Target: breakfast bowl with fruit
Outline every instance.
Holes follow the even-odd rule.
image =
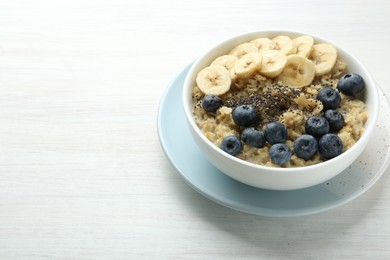
[[[379,116],[379,96],[377,88],[372,77],[365,67],[349,52],[326,39],[316,36],[298,32],[273,30],[248,33],[233,37],[218,44],[199,57],[190,68],[185,78],[182,95],[182,100],[186,121],[191,135],[201,152],[209,162],[225,174],[238,181],[254,187],[273,190],[291,190],[304,188],[316,185],[332,178],[351,165],[364,150],[371,138]]]

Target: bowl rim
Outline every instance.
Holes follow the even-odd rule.
[[[379,110],[380,104],[379,93],[374,79],[368,70],[355,55],[351,53],[339,44],[315,34],[302,31],[283,29],[267,29],[263,30],[251,31],[234,35],[219,42],[201,54],[194,62],[191,66],[184,80],[182,95],[182,106],[183,104],[186,119],[190,126],[206,145],[223,157],[241,165],[255,169],[259,172],[268,171],[275,173],[289,173],[307,171],[312,171],[323,167],[332,166],[333,162],[349,156],[353,151],[362,146],[363,150],[369,139],[377,122],[379,115]],[[186,102],[192,99],[189,91],[193,86],[191,78],[194,74],[197,67],[206,57],[220,48],[235,41],[243,43],[247,41],[241,39],[250,37],[257,38],[262,37],[261,34],[282,35],[308,35],[313,37],[315,41],[323,43],[329,43],[336,47],[338,54],[341,50],[342,55],[347,56],[354,61],[355,66],[359,67],[363,71],[366,76],[365,81],[366,86],[370,84],[370,94],[374,102],[370,103],[370,108],[374,113],[369,115],[369,121],[365,123],[363,134],[355,144],[346,151],[334,158],[312,165],[292,167],[274,167],[256,164],[239,158],[227,153],[222,150],[207,138],[196,124],[193,118],[192,106],[192,102]]]

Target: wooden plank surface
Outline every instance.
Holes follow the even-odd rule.
[[[390,3],[384,0],[360,1],[247,1],[164,1],[86,0],[52,1],[2,0],[0,4],[0,259],[262,259],[390,259],[390,189],[389,168],[378,183],[365,194],[347,205],[325,213],[306,217],[290,218],[260,217],[234,211],[219,205],[201,196],[184,183],[166,158],[159,144],[156,128],[156,118],[159,102],[168,84],[180,70],[210,46],[230,36],[244,32],[269,28],[293,29],[323,35],[348,48],[367,66],[386,93],[390,95],[388,80],[390,55]]]

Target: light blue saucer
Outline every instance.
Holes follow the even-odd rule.
[[[211,165],[198,148],[192,137],[186,125],[184,114],[181,104],[182,85],[190,66],[187,66],[170,84],[162,98],[158,113],[158,133],[162,147],[170,161],[187,183],[199,193],[216,202],[227,207],[240,211],[257,215],[282,217],[307,215],[326,211],[340,206],[353,200],[370,188],[381,176],[385,171],[389,163],[390,153],[390,109],[389,104],[381,91],[381,113],[377,129],[373,136],[377,138],[371,142],[363,154],[347,169],[329,181],[309,188],[291,191],[275,191],[256,188],[243,184],[232,179]]]

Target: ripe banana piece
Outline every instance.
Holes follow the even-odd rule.
[[[330,74],[331,74],[333,78],[337,78],[344,74],[346,69],[346,63],[343,62],[339,60],[336,60],[336,62],[332,69],[331,68]]]
[[[309,57],[310,54],[312,50],[314,43],[314,39],[310,36],[304,35],[293,39],[293,42],[297,49],[296,55],[297,54],[301,56],[308,57]]]
[[[330,72],[335,64],[337,59],[337,51],[335,47],[333,45],[329,44],[317,44],[313,46],[313,49],[309,57],[309,58],[314,64],[315,69],[316,73],[316,76],[321,76],[326,74]]]
[[[231,78],[233,80],[235,80],[236,76],[234,72],[234,66],[238,59],[236,56],[230,55],[224,55],[215,59],[210,65],[211,66],[216,65],[220,65],[224,67],[230,72]]]
[[[239,78],[244,78],[248,77],[253,73],[261,68],[262,62],[262,56],[259,52],[255,52],[253,53],[249,53],[239,58],[234,67],[234,71],[235,75]]]
[[[196,80],[198,86],[201,91],[206,95],[220,95],[224,94],[229,91],[231,84],[231,80],[230,73],[225,67],[218,65],[214,65],[205,68],[198,73]]]
[[[314,78],[315,74],[314,64],[309,60],[305,57],[295,54],[287,56],[287,62],[282,72],[277,78],[282,81],[282,83],[292,87],[299,88],[310,85]]]
[[[276,46],[275,42],[274,42],[268,38],[258,38],[251,41],[249,42],[253,44],[258,48],[259,53],[260,52],[271,50],[274,50]]]
[[[254,44],[250,43],[244,43],[242,44],[241,44],[232,49],[232,50],[227,54],[237,56],[235,57],[240,58],[245,55],[251,53],[258,52],[258,50],[256,46]]]
[[[293,42],[288,36],[281,35],[272,39],[272,40],[275,44],[275,50],[279,50],[281,52],[286,55],[295,54],[296,52],[296,47]]]
[[[279,75],[283,70],[287,62],[287,56],[280,52],[280,51],[273,50],[270,50],[262,52],[262,64],[260,70],[260,74],[267,77],[272,78],[273,78]]]

